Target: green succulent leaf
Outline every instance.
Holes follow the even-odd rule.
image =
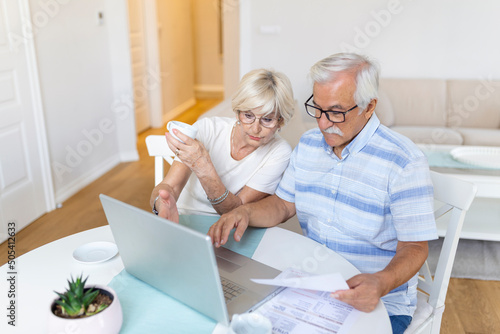
[[[86,312],[85,314],[88,316],[96,314],[100,312],[109,306],[110,305],[100,305],[95,312]]]
[[[76,316],[80,315],[84,313],[84,311],[82,307],[78,305],[71,305],[64,302],[58,300],[56,303],[57,304],[61,306],[63,313],[64,315],[64,313],[70,316]]]
[[[58,296],[61,300],[66,300],[67,298],[65,294],[57,293],[59,292],[54,291]]]
[[[68,281],[69,289],[67,289],[65,293],[61,293],[55,292],[59,298],[55,303],[61,306],[63,313],[73,316],[80,315],[86,313],[88,306],[92,303],[99,293],[99,290],[89,289],[85,291],[85,285],[88,278],[82,279],[82,275],[81,275],[75,279],[72,277]],[[98,310],[92,314],[99,312]]]
[[[99,293],[98,289],[94,291],[90,290],[83,296],[82,300],[83,306],[84,304],[85,309],[92,303]]]

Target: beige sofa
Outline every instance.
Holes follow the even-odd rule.
[[[418,144],[500,146],[500,82],[484,80],[407,79],[380,79],[379,99],[376,109],[376,113],[381,123],[408,137]],[[298,102],[295,114],[291,121],[281,132],[281,136],[287,140],[293,147],[297,144],[301,135],[307,130],[317,126],[316,120],[305,113],[303,102]],[[201,116],[225,116],[234,117],[229,99]]]
[[[383,124],[408,137],[417,143],[430,144],[500,146],[500,82],[484,80],[455,80],[433,79],[380,79],[379,102],[376,109],[376,113]]]

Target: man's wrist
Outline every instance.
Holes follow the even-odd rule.
[[[246,214],[248,220],[247,223],[248,226],[251,226],[251,218],[252,210],[250,208],[252,204],[253,203],[246,203],[248,204],[244,204],[238,207],[237,209],[243,210]]]
[[[387,294],[392,290],[398,286],[393,286],[397,283],[394,280],[395,275],[383,270],[373,274],[373,276],[377,279],[379,283],[378,285],[381,293],[381,297],[386,295]]]

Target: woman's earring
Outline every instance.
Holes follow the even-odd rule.
[[[239,121],[239,120],[235,123],[239,125],[242,123]]]

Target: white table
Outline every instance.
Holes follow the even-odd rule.
[[[431,164],[430,168],[437,172],[451,175],[477,185],[478,189],[476,196],[465,218],[462,232],[460,237],[466,239],[470,239],[496,241],[500,241],[500,170],[488,169],[469,169],[438,167],[433,167]],[[460,146],[446,145],[418,145],[423,151],[440,152],[445,154],[449,154],[451,150]],[[437,220],[438,236],[444,236],[446,229],[446,224]]]
[[[16,328],[7,325],[6,306],[9,301],[7,294],[9,287],[5,277],[9,277],[7,264],[0,268],[1,286],[0,298],[3,312],[0,327],[0,333],[45,333],[47,317],[51,303],[56,296],[54,291],[64,291],[67,284],[66,280],[71,272],[74,277],[83,273],[89,276],[88,284],[108,284],[112,278],[123,270],[123,264],[119,255],[108,261],[98,264],[82,264],[73,259],[72,254],[73,250],[83,244],[94,241],[109,241],[114,242],[109,226],[104,226],[69,236],[38,248],[16,259]],[[252,258],[281,270],[293,266],[319,273],[340,272],[346,279],[358,273],[357,269],[340,256],[323,246],[301,235],[279,228],[271,228],[266,231]],[[352,328],[351,333],[390,333],[391,329],[387,311],[380,301],[377,307],[372,313],[362,313],[358,321]],[[220,332],[221,328],[217,326],[216,331]]]

